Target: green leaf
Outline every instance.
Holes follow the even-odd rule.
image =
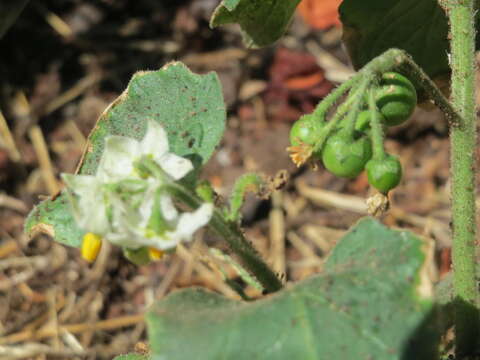
[[[359,69],[375,57],[392,48],[400,48],[411,54],[417,64],[421,67],[433,78],[449,73],[448,58],[448,26],[446,17],[437,0],[361,0],[343,0],[339,9],[340,17],[344,27],[344,40],[355,68]]]
[[[313,277],[261,300],[246,303],[227,299],[217,294],[198,288],[187,289],[176,292],[154,305],[147,316],[150,342],[154,356],[179,359],[349,359],[436,359],[436,332],[430,326],[433,307],[430,282],[423,275],[427,258],[428,246],[421,240],[410,233],[390,230],[374,220],[368,218],[359,222],[339,243],[326,263],[324,273]]]
[[[225,126],[226,112],[220,83],[216,74],[197,75],[192,73],[183,63],[173,62],[156,71],[136,73],[132,78],[125,92],[110,105],[98,120],[88,139],[86,150],[78,168],[78,173],[91,175],[95,173],[104,148],[104,138],[109,135],[129,136],[139,140],[143,138],[146,130],[146,119],[152,119],[161,123],[167,132],[171,152],[190,159],[197,171],[208,161],[223,135]],[[83,233],[76,225],[71,213],[66,195],[63,191],[56,199],[49,199],[42,202],[33,209],[26,221],[25,228],[28,235],[40,232],[53,236],[55,240],[70,246],[80,246]]]
[[[112,360],[150,360],[150,356],[140,354],[136,353],[128,353],[130,354],[125,354],[117,356]]]
[[[244,41],[248,47],[259,47],[266,46],[276,41],[284,34],[289,23],[300,0],[223,0],[221,4],[217,7],[210,20],[210,26],[213,28],[222,25],[232,23],[239,23],[244,35]]]
[[[28,2],[30,0],[18,0],[14,1],[0,1],[0,38],[2,38],[9,28],[13,25],[20,14]]]
[[[226,112],[219,80],[215,72],[204,75],[194,75],[183,63],[175,62],[164,66],[161,70],[152,72],[138,72],[132,78],[127,89],[107,110],[100,118],[89,137],[88,149],[81,163],[79,172],[83,174],[94,174],[103,150],[105,136],[113,134],[132,137],[140,140],[144,136],[146,128],[146,119],[152,119],[162,124],[167,132],[171,151],[178,155],[191,158],[198,167],[208,161],[223,135],[225,124]]]
[[[35,206],[26,219],[24,227],[26,233],[30,236],[34,236],[40,233],[48,235],[63,244],[75,247],[80,247],[84,233],[81,229],[78,228],[74,219],[71,213],[69,201],[66,195],[63,193],[54,199],[48,199],[41,202]]]

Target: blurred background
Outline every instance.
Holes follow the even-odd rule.
[[[256,171],[272,176],[284,169],[291,173],[289,183],[269,200],[248,197],[243,214],[246,235],[286,282],[293,282],[322,271],[323,261],[335,243],[355,221],[366,214],[365,199],[373,193],[364,174],[353,180],[338,179],[323,169],[295,168],[286,151],[290,126],[302,114],[310,112],[330,90],[353,74],[341,41],[342,31],[337,12],[339,0],[303,0],[287,34],[275,45],[264,49],[248,49],[243,46],[238,26],[209,29],[208,20],[220,0],[115,0],[47,0],[29,3],[0,43],[0,359],[110,359],[115,355],[129,351],[149,351],[142,314],[151,303],[176,289],[193,285],[204,286],[232,298],[240,298],[223,280],[224,276],[239,283],[252,298],[262,296],[258,290],[242,282],[231,266],[208,253],[206,242],[226,250],[210,233],[200,233],[195,241],[164,260],[140,268],[130,264],[117,248],[103,247],[99,258],[92,266],[82,260],[77,249],[67,248],[42,235],[30,238],[23,234],[23,222],[32,206],[62,189],[59,173],[74,172],[89,134],[99,115],[126,87],[132,74],[139,70],[156,70],[170,61],[180,60],[197,73],[217,72],[222,83],[225,101],[228,107],[228,124],[223,142],[203,173],[221,196],[227,197],[236,178],[245,172]],[[387,150],[400,156],[404,169],[402,184],[391,193],[391,210],[381,219],[386,224],[410,229],[435,241],[437,272],[441,278],[450,268],[448,129],[441,113],[418,108],[413,117],[405,125],[391,130],[386,144]]]

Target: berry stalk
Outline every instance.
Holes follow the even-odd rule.
[[[370,127],[371,125],[371,138],[372,142],[373,158],[379,160],[385,158],[385,152],[383,143],[384,141],[384,136],[382,126],[377,108],[375,101],[375,97],[373,89],[370,89],[368,96],[368,103],[371,116]]]

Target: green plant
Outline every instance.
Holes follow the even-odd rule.
[[[318,123],[313,115],[309,114],[310,115],[305,115],[295,122],[290,131],[290,142],[292,146],[301,146],[302,144],[309,145],[313,145],[315,142],[315,134],[318,132],[322,125],[322,123]]]
[[[400,182],[402,175],[402,168],[399,159],[396,157],[391,155],[387,155],[383,158],[379,159],[372,159],[367,162],[366,167],[368,179],[369,183],[378,190],[385,194],[397,186]]]
[[[364,169],[365,165],[372,155],[371,144],[370,140],[363,134],[354,134],[353,136],[345,130],[340,130],[339,132],[329,137],[324,146],[322,152],[322,160],[325,167],[333,174],[340,177],[352,178],[358,176],[360,172]]]
[[[355,126],[355,130],[360,131],[366,131],[370,129],[370,125],[371,119],[374,114],[369,110],[368,109],[360,112],[358,115]],[[382,114],[381,113],[377,111],[375,116],[379,116],[381,118],[381,122],[384,123],[385,121]]]
[[[412,115],[417,103],[417,97],[415,88],[411,82],[404,76],[398,73],[392,72],[382,73],[382,75],[379,86],[375,92],[375,98],[377,107],[384,118],[384,123],[389,126],[399,125],[406,121]]]
[[[475,1],[429,0],[344,0],[339,10],[345,29],[345,42],[357,73],[329,94],[312,113],[301,118],[293,127],[290,135],[292,159],[298,166],[321,157],[326,168],[338,176],[355,177],[366,167],[370,184],[385,194],[398,185],[401,178],[401,167],[398,159],[384,151],[384,125],[398,125],[410,117],[418,97],[433,101],[446,115],[451,129],[452,159],[453,284],[447,301],[436,304],[431,283],[425,273],[432,249],[429,243],[409,233],[388,229],[373,219],[363,219],[339,242],[325,265],[325,271],[295,286],[284,289],[282,282],[245,238],[240,225],[240,210],[246,193],[250,191],[265,197],[273,187],[269,180],[257,174],[246,174],[237,181],[227,205],[217,205],[211,185],[197,180],[201,167],[209,160],[224,131],[225,110],[218,80],[214,74],[194,75],[181,63],[172,63],[158,71],[135,74],[124,95],[109,107],[99,120],[89,139],[89,151],[83,156],[77,175],[64,175],[68,188],[58,196],[40,203],[31,213],[25,225],[27,233],[46,232],[62,243],[81,248],[85,258],[93,261],[102,241],[108,241],[122,248],[127,258],[138,264],[154,260],[175,249],[178,243],[189,241],[198,228],[206,226],[220,237],[241,262],[235,265],[241,277],[273,294],[259,301],[234,301],[197,289],[186,289],[159,301],[147,315],[153,358],[279,358],[344,359],[361,358],[384,359],[438,359],[439,335],[447,330],[436,321],[437,310],[448,312],[453,308],[457,359],[465,359],[476,354],[480,337],[478,303],[475,273],[475,100],[474,65],[476,6]],[[299,1],[281,0],[223,0],[211,19],[211,26],[239,22],[248,46],[264,46],[278,39],[285,30]],[[452,72],[452,101],[447,100],[431,78],[440,79]],[[248,299],[241,289],[230,283],[243,299]],[[450,37],[450,69],[448,57],[448,33]],[[412,26],[427,22],[429,26]]]

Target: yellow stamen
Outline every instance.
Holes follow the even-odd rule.
[[[149,255],[150,259],[155,261],[158,260],[159,260],[164,256],[165,252],[161,250],[154,248],[151,247],[147,250],[149,251]]]
[[[287,148],[287,150],[290,154],[290,156],[293,162],[299,167],[307,162],[312,155],[313,150],[312,146],[307,144],[301,143],[300,145],[296,146],[291,146]]]
[[[91,263],[96,259],[101,247],[102,242],[102,238],[98,235],[89,232],[84,235],[82,244],[81,253],[83,258],[87,261]]]

